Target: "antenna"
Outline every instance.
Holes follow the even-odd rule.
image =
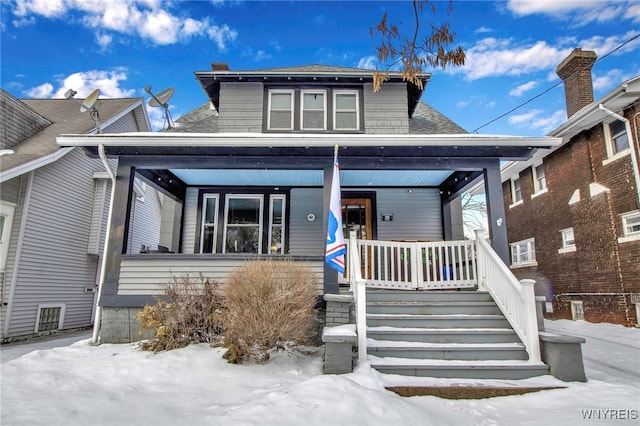
[[[149,93],[152,98],[149,102],[149,106],[154,107],[162,107],[164,110],[165,120],[163,128],[169,129],[174,128],[174,124],[170,115],[168,102],[174,94],[175,90],[173,87],[168,88],[155,95],[151,91],[151,85],[144,88],[145,92]]]
[[[99,110],[100,102],[98,98],[100,95],[100,90],[98,89],[93,90],[82,102],[74,98],[77,93],[78,92],[70,88],[64,95],[66,99],[74,101],[80,105],[80,111],[84,113],[88,111],[91,118],[95,123],[99,133],[101,132],[99,116]]]

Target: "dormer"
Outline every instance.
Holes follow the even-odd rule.
[[[379,92],[373,92],[373,70],[316,65],[246,71],[230,71],[226,64],[214,63],[211,71],[194,73],[208,96],[212,107],[218,112],[218,132],[281,133],[356,133],[409,134],[409,118],[413,115],[430,75],[420,75],[423,88],[402,80],[400,73],[392,73]]]

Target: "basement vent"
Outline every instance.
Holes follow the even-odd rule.
[[[64,311],[64,306],[60,305],[56,306],[42,306],[42,305],[38,307],[38,320],[36,326],[35,333],[47,331],[56,330],[61,328]]]
[[[571,301],[571,305],[572,319],[575,320],[584,320],[584,313],[583,302],[581,301]]]

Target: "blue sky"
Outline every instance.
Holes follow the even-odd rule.
[[[170,103],[174,120],[207,101],[206,97],[193,75],[194,71],[210,70],[210,62],[227,62],[232,69],[240,70],[312,64],[375,68],[375,43],[369,31],[386,11],[391,22],[411,23],[413,10],[411,1],[231,1],[215,0],[186,1],[133,0],[1,0],[1,87],[20,99],[61,97],[71,87],[82,97],[99,87],[103,98],[141,96],[148,100],[144,87],[150,85],[155,93],[173,86],[177,90]],[[422,99],[470,132],[480,128],[477,133],[540,136],[559,126],[566,118],[562,84],[490,125],[481,126],[558,83],[554,68],[576,47],[596,51],[599,59],[640,33],[640,1],[525,0],[507,1],[455,1],[452,15],[424,13],[424,26],[447,18],[467,56],[465,67],[427,70],[433,74]],[[600,97],[627,79],[640,74],[640,37],[595,63],[593,71],[595,97]],[[162,112],[157,108],[148,108],[155,127],[162,126]],[[441,13],[448,3],[434,2]]]

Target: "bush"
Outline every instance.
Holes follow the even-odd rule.
[[[154,330],[154,338],[150,340],[141,342],[140,347],[144,350],[157,351],[168,350],[184,347],[192,343],[198,343],[205,342],[213,344],[222,343],[224,299],[220,291],[218,283],[207,278],[200,274],[197,280],[185,274],[179,277],[173,276],[170,282],[164,289],[164,294],[169,301],[159,300],[152,306],[147,305],[136,316],[142,328]]]
[[[238,363],[251,359],[260,362],[268,361],[271,352],[298,344],[306,344],[311,337],[315,319],[314,305],[317,293],[316,276],[310,269],[287,258],[286,260],[263,260],[253,261],[231,272],[226,281],[226,305],[224,346],[229,348],[224,356],[230,363]]]

